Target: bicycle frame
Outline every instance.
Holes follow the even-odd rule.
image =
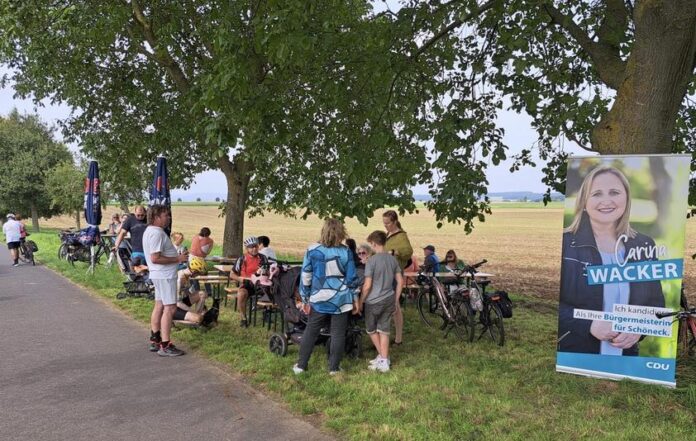
[[[433,289],[438,300],[448,321],[453,321],[454,319],[450,306],[450,302],[445,289],[444,285],[433,275],[428,275],[422,272],[419,272],[419,276],[422,276],[428,279],[431,289]]]

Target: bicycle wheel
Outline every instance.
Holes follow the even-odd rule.
[[[61,243],[58,250],[58,258],[61,259],[65,259],[67,255],[67,244],[65,243]]]
[[[30,261],[27,257],[27,248],[25,243],[21,243],[19,249],[17,250],[18,252],[18,256],[19,260],[23,263],[27,263]]]
[[[471,307],[468,301],[468,298],[457,299],[453,304],[454,320],[455,331],[461,339],[465,339],[469,342],[473,341],[475,335],[476,323],[475,311]]]
[[[498,305],[494,303],[489,303],[487,307],[487,319],[488,325],[487,325],[489,334],[495,343],[500,346],[503,346],[505,341],[505,337],[502,313]]]
[[[418,304],[418,308],[422,321],[429,327],[438,327],[442,328],[446,323],[444,316],[444,312],[436,295],[432,291],[431,289],[423,289],[419,294],[417,302]]]

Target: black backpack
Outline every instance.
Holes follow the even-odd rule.
[[[504,318],[511,318],[513,315],[513,304],[506,291],[499,290],[492,295],[501,297],[497,302],[498,305]]]

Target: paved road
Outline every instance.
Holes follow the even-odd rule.
[[[0,438],[4,440],[231,440],[327,440],[332,439],[251,388],[191,354],[181,357],[160,357],[145,350],[148,329],[44,267],[11,267],[8,253],[3,244],[0,253],[0,408]],[[194,374],[198,381],[190,382]]]

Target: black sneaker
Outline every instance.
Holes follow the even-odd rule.
[[[153,339],[150,339],[149,342],[149,347],[148,347],[150,352],[157,352],[159,349],[160,343],[161,342]]]
[[[240,322],[240,327],[244,328],[248,328],[248,321],[246,319],[242,319]]]
[[[185,354],[185,352],[177,348],[170,342],[166,347],[160,345],[159,349],[157,353],[161,356],[181,356]]]

